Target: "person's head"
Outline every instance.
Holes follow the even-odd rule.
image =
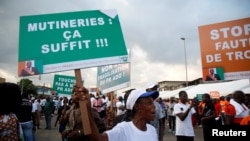
[[[180,90],[179,95],[180,102],[186,104],[188,101],[188,96],[186,92],[187,91],[181,91]]]
[[[191,100],[197,102],[198,102],[198,98],[196,97],[195,97]]]
[[[50,101],[51,100],[50,96],[47,96],[46,99],[46,101]]]
[[[68,106],[69,104],[70,106],[74,104],[74,102],[72,98],[70,98],[68,102]]]
[[[202,100],[204,103],[208,103],[211,102],[211,98],[209,94],[208,93],[204,93],[202,96]]]
[[[22,98],[21,97],[21,90],[19,86],[17,84],[8,82],[3,82],[5,83],[0,83],[0,90],[2,94],[1,93],[0,104],[0,115],[12,113],[16,113],[21,105]]]
[[[67,105],[69,101],[67,97],[63,97],[63,105]]]
[[[128,97],[126,104],[126,109],[132,111],[133,115],[132,115],[133,117],[138,116],[142,119],[147,121],[151,121],[154,120],[156,111],[155,112],[154,100],[159,96],[159,92],[158,91],[154,91],[146,92],[145,90],[137,89],[132,91],[131,92]]]
[[[170,103],[175,102],[175,97],[170,97],[170,102],[172,102]]]
[[[162,103],[163,101],[161,97],[160,97],[157,99],[159,103]]]
[[[226,97],[222,96],[221,95],[220,100],[224,101],[226,99],[224,98]]]
[[[157,91],[159,87],[159,84],[155,82],[151,82],[147,84],[146,90],[147,92],[152,91]]]
[[[170,99],[168,98],[164,101],[166,102],[170,102]]]
[[[105,101],[106,97],[105,95],[104,95],[102,95],[102,99],[104,99]]]
[[[79,100],[84,100],[86,95],[85,94],[89,95],[89,91],[85,88],[83,88],[85,87],[81,88],[76,85],[74,85],[73,89],[72,93],[73,91],[72,98],[72,103],[77,104],[79,104]],[[82,92],[79,92],[79,90],[80,88],[81,90],[80,91]],[[89,97],[88,98],[89,100]]]
[[[134,89],[130,89],[126,91],[125,92],[124,97],[124,101],[126,107],[126,103],[129,95],[130,95],[131,91],[136,90]]]
[[[32,62],[30,61],[26,61],[26,66],[27,68],[31,68],[32,66]]]
[[[31,97],[31,102],[34,103],[36,99],[35,97]]]
[[[118,100],[122,102],[123,101],[123,97],[121,95],[120,97],[119,95]]]
[[[244,103],[245,95],[243,91],[238,90],[234,92],[233,95],[233,99],[237,102],[241,104],[242,103]]]
[[[220,99],[216,98],[212,98],[214,99],[211,99],[214,104],[221,102],[220,101]]]
[[[94,94],[90,93],[89,96],[90,94],[90,98],[94,98],[95,97]]]
[[[61,102],[64,98],[65,97],[60,97],[59,99]]]
[[[231,97],[229,96],[228,95],[225,99],[229,102],[230,102]]]
[[[214,74],[214,69],[212,68],[209,69],[210,74]]]

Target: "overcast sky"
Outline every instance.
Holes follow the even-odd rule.
[[[186,81],[185,64],[184,41],[179,38],[183,37],[186,38],[186,44],[188,80],[193,80],[202,77],[202,72],[200,54],[200,48],[198,30],[199,26],[240,19],[250,17],[250,0],[155,0],[157,1],[145,0],[0,0],[0,77],[6,78],[6,81],[17,82],[20,78],[17,77],[18,51],[19,27],[19,20],[20,16],[45,14],[65,12],[112,9],[117,9],[126,45],[132,52],[131,65],[131,88],[145,88],[148,82],[173,81],[171,80],[182,81]],[[96,86],[96,79],[97,69],[95,68],[81,69],[83,79],[85,79],[85,85],[93,87]],[[35,84],[53,84],[53,80],[54,74],[43,74],[41,81],[36,77],[31,78]],[[64,75],[75,75],[73,70],[58,73]]]

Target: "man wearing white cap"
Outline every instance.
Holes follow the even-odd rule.
[[[159,96],[159,92],[155,91],[147,92],[144,90],[137,89],[132,91],[131,92],[126,103],[126,109],[131,113],[132,117],[132,121],[125,122],[125,121],[122,122],[118,124],[113,128],[101,134],[98,131],[97,127],[91,114],[89,115],[90,117],[90,124],[93,125],[92,128],[92,134],[89,136],[91,140],[100,141],[133,141],[131,140],[138,141],[158,141],[157,134],[155,129],[152,125],[148,124],[150,120],[151,121],[154,120],[155,116],[155,112],[154,100]],[[90,111],[90,103],[89,99],[87,99],[86,92],[83,91],[87,90],[83,87],[77,88],[76,94],[77,92],[79,96],[81,96],[82,101],[83,100],[87,100],[88,103],[88,111]],[[79,132],[83,135],[82,131]]]

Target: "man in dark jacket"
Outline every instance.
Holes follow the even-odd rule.
[[[44,110],[45,119],[46,123],[46,128],[44,128],[50,130],[51,128],[51,123],[52,115],[54,107],[54,103],[49,96],[46,98],[46,100]]]
[[[35,141],[35,133],[34,135],[36,124],[35,126],[36,122],[35,113],[32,113],[32,111],[36,111],[31,109],[35,108],[32,103],[28,98],[28,94],[24,92],[22,95],[22,103],[20,108],[16,115],[20,122],[23,130],[25,140],[30,141],[30,140]]]

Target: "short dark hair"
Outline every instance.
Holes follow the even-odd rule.
[[[230,101],[231,97],[227,96],[226,99],[228,101]]]
[[[132,89],[128,89],[130,90],[125,91],[124,100],[125,105],[126,105],[127,99],[131,92],[131,91],[136,90],[134,88]]]
[[[204,93],[203,96],[207,98],[209,99],[207,100],[211,100],[211,98],[209,94],[208,93]]]
[[[225,100],[225,98],[226,97],[222,96],[221,95],[220,100]]]
[[[182,94],[187,94],[187,92],[185,91],[181,91],[179,92],[179,96],[180,98]]]
[[[0,115],[6,114],[15,113],[19,110],[18,109],[21,105],[22,100],[21,95],[21,90],[19,86],[17,84],[8,82],[3,82],[5,83],[0,83],[0,91],[4,94],[1,94],[0,105]]]
[[[235,90],[237,91],[234,91],[233,95],[233,99],[237,101],[238,102],[243,102],[244,100],[245,93],[244,92],[240,90]]]

